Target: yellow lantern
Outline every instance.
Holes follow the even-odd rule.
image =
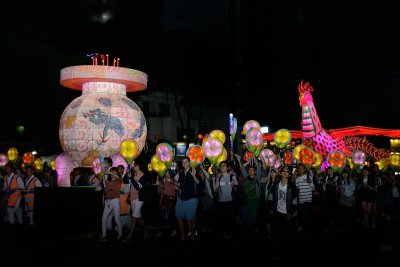
[[[221,141],[222,144],[224,144],[226,139],[226,137],[223,131],[217,129],[212,131],[211,131],[209,135],[209,136],[217,139]]]
[[[41,171],[42,169],[42,162],[40,158],[36,158],[34,161],[34,163],[36,170]]]
[[[18,151],[15,147],[11,147],[8,151],[7,154],[9,161],[15,161],[17,160],[19,155]]]
[[[164,176],[166,171],[167,171],[167,167],[165,163],[158,158],[157,154],[155,154],[151,159],[151,164],[152,170],[153,170],[159,174],[162,178]]]
[[[139,154],[140,149],[138,144],[136,140],[129,138],[120,143],[120,154],[124,157],[128,164],[131,164],[136,158]]]

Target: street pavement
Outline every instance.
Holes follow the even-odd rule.
[[[287,247],[287,256],[278,258],[272,256],[272,242],[265,235],[259,234],[250,235],[239,232],[233,237],[229,238],[221,237],[211,232],[199,232],[196,240],[180,241],[178,237],[171,237],[167,234],[159,238],[154,237],[159,230],[154,225],[150,227],[151,238],[143,241],[143,231],[139,228],[130,244],[119,241],[112,237],[106,242],[96,241],[100,235],[99,227],[75,229],[61,223],[57,226],[51,228],[21,226],[17,227],[1,226],[0,231],[1,244],[0,249],[1,256],[0,266],[6,266],[1,263],[62,266],[76,266],[84,264],[91,266],[114,266],[124,264],[126,266],[162,264],[164,266],[213,265],[217,263],[232,264],[238,264],[244,261],[244,266],[266,263],[262,265],[276,266],[287,263],[306,264],[313,266],[322,266],[326,264],[340,264],[344,265],[354,263],[356,267],[362,264],[368,266],[382,266],[393,261],[399,263],[400,227],[399,220],[394,219],[383,222],[374,229],[366,229],[360,224],[354,224],[351,228],[338,230],[334,225],[330,228],[316,227],[312,234],[306,235],[297,232],[295,238]],[[169,233],[169,229],[165,229],[164,233]]]

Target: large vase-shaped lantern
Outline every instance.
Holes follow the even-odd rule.
[[[147,129],[145,118],[141,110],[136,103],[126,96],[127,92],[139,91],[147,88],[147,75],[140,71],[121,67],[100,65],[84,65],[65,68],[61,70],[60,84],[66,87],[77,90],[82,90],[82,95],[71,102],[64,111],[60,119],[59,136],[63,150],[80,166],[91,166],[93,161],[97,157],[110,157],[119,151],[120,143],[127,138],[136,139],[140,152],[146,143]]]

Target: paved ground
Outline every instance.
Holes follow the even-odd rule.
[[[143,241],[143,232],[137,231],[131,244],[127,244],[113,240],[106,242],[97,242],[98,232],[89,230],[60,228],[55,227],[51,230],[38,227],[34,228],[12,228],[3,226],[0,230],[0,240],[1,262],[13,262],[18,265],[27,263],[34,264],[60,266],[76,266],[80,264],[90,264],[90,266],[113,266],[135,261],[132,266],[138,263],[145,264],[157,264],[161,263],[165,266],[173,266],[207,264],[215,265],[214,262],[237,263],[243,260],[247,262],[244,267],[262,261],[271,266],[292,262],[297,264],[304,263],[317,266],[322,266],[326,264],[340,264],[344,266],[349,263],[363,264],[367,266],[376,265],[380,266],[395,261],[394,267],[400,262],[400,223],[396,220],[383,223],[373,230],[366,230],[359,224],[346,231],[338,231],[319,228],[311,235],[306,236],[299,234],[293,242],[287,245],[288,257],[277,259],[271,254],[271,241],[259,235],[249,236],[241,234],[234,238],[226,239],[218,237],[212,233],[200,233],[197,241],[180,241],[176,238],[167,236],[160,238],[153,237],[147,241]],[[157,229],[150,230],[154,236]]]

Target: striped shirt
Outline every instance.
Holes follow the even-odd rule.
[[[312,192],[313,188],[312,177],[311,172],[309,175],[309,179],[312,181],[309,183],[307,181],[307,174],[305,174],[296,178],[296,187],[298,188],[299,192],[298,198],[299,204],[302,204],[308,202],[312,203]]]

